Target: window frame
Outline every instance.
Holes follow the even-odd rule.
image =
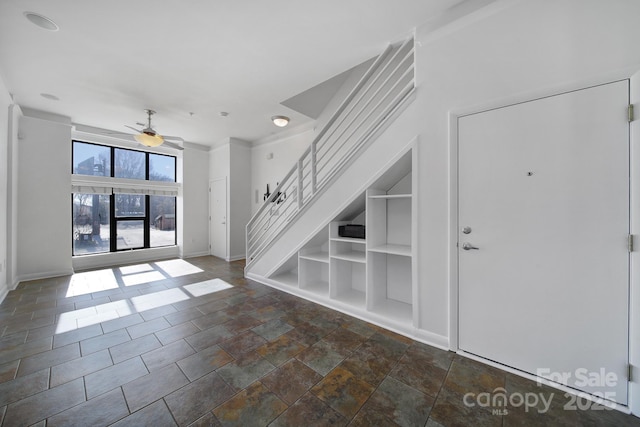
[[[177,198],[180,185],[177,182],[177,156],[163,153],[154,153],[126,147],[120,147],[90,142],[73,138],[72,143],[72,160],[71,165],[72,185],[79,184],[96,185],[100,187],[110,189],[109,196],[109,217],[110,237],[109,252],[101,252],[96,254],[101,254],[170,247],[177,246],[177,237],[178,233],[177,224],[178,217],[177,212]],[[173,244],[151,247],[151,217],[150,195],[173,197],[174,215],[174,235]],[[74,150],[74,143],[88,144],[108,148],[110,153],[110,176],[101,176],[76,174],[74,170],[75,159]],[[117,149],[136,152],[144,154],[144,179],[132,178],[115,178],[115,153]],[[118,222],[133,221],[143,221],[143,247],[117,249],[117,232]],[[145,210],[144,216],[116,216],[116,194],[144,195]],[[152,154],[173,158],[173,180],[150,180],[150,158]],[[77,257],[91,254],[76,254],[72,239],[72,256]],[[76,191],[72,189],[72,195],[78,193],[83,195],[83,191]],[[157,194],[158,190],[171,193],[169,194]],[[126,192],[126,188],[133,189],[131,193]],[[71,220],[73,224],[73,214]]]
[[[113,155],[114,151],[113,151],[112,147],[102,144],[74,139],[72,139],[71,160],[71,172],[72,176],[97,176],[95,175],[76,174],[74,170],[75,160],[75,156],[74,143],[78,142],[79,143],[96,146],[100,147],[109,148],[110,155],[109,164],[110,169],[110,173],[109,177],[112,177],[113,173],[114,161]],[[106,174],[101,177],[107,178]]]

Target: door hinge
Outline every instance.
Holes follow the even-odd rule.
[[[627,244],[629,253],[634,251],[634,236],[631,234],[629,234]]]
[[[630,122],[634,121],[634,106],[633,104],[629,104],[628,107],[628,122]]]
[[[633,381],[632,379],[633,365],[629,364],[628,365],[628,382],[632,382]]]

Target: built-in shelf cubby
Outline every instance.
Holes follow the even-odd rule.
[[[413,158],[411,151],[406,154],[330,223],[319,231],[289,260],[269,278],[273,281],[287,285],[286,289],[298,289],[294,293],[358,316],[400,330],[411,330],[417,326],[416,305],[416,275],[414,238],[416,220],[415,195],[415,178],[412,166]],[[340,226],[350,224],[365,225],[366,238],[354,238],[339,235]]]
[[[366,215],[370,230],[367,239],[367,275],[369,279],[367,309],[398,322],[412,323],[413,303],[414,299],[413,282],[412,209],[413,196],[412,189],[412,174],[409,172],[395,183],[383,179],[367,191]]]
[[[350,220],[341,222],[332,222],[329,227],[330,258],[331,280],[331,297],[343,302],[359,307],[364,308],[366,303],[366,239],[344,237],[339,235],[339,226],[350,224]]]
[[[324,229],[319,233],[298,252],[299,272],[299,284],[300,288],[326,298],[329,294],[329,256],[327,234],[326,229]]]

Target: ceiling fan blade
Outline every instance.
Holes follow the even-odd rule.
[[[165,140],[163,144],[163,145],[169,147],[179,150],[183,150],[185,149],[177,144],[170,142],[166,140],[166,136],[165,138],[164,136]]]
[[[100,132],[101,135],[113,135],[130,136],[134,136],[130,134],[130,133],[113,131],[110,131],[106,132]]]
[[[180,142],[184,142],[184,139],[180,137],[176,136],[168,136],[162,135],[162,136],[164,140],[168,140]]]
[[[135,138],[133,134],[122,132],[103,132],[99,134],[109,137],[120,138],[122,139],[135,140]]]
[[[132,130],[133,130],[138,133],[142,133],[142,130],[140,130],[128,125],[123,125],[126,127]]]

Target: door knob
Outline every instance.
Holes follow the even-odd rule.
[[[466,242],[464,242],[462,246],[463,249],[466,250],[478,250],[479,248],[474,246],[470,243]]]

